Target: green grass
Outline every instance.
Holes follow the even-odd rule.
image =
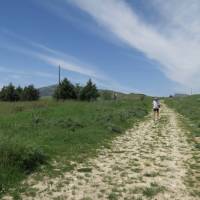
[[[0,195],[4,194],[9,188],[14,187],[29,174],[39,169],[41,165],[48,169],[54,161],[65,164],[69,170],[73,169],[69,161],[84,162],[88,157],[95,156],[98,148],[104,146],[108,147],[109,142],[116,136],[123,133],[125,129],[129,128],[137,121],[143,119],[144,116],[147,115],[151,105],[150,99],[146,97],[143,102],[139,99],[127,99],[115,101],[81,102],[68,101],[66,102],[57,102],[48,99],[44,99],[37,102],[0,103]]]
[[[116,193],[112,192],[110,195],[109,193],[108,200],[117,200],[118,199],[118,195]]]
[[[78,172],[89,172],[87,173],[92,172],[92,168],[82,168],[78,169]]]
[[[185,117],[183,119],[182,117],[183,125],[183,129],[184,127],[187,131],[188,140],[192,146],[192,152],[193,156],[192,161],[188,161],[189,165],[189,169],[188,174],[189,174],[186,180],[187,185],[193,190],[192,195],[200,197],[200,193],[195,189],[200,187],[200,180],[198,180],[198,175],[200,168],[199,160],[200,160],[200,130],[200,95],[193,95],[191,96],[183,97],[171,99],[166,99],[165,102],[171,107]]]
[[[190,123],[190,127],[192,131],[193,136],[197,136],[200,137],[200,95],[192,95],[192,96],[176,98],[172,99],[166,99],[165,101],[169,106],[173,108],[178,112],[190,120],[191,124]]]
[[[200,137],[200,95],[193,95],[191,96],[183,97],[171,99],[166,99],[165,102],[172,108],[185,117],[184,122],[185,128],[189,130],[190,131],[190,135],[188,135],[192,141],[193,140],[196,138]],[[199,143],[195,143],[195,147],[200,150],[200,145]]]
[[[143,195],[149,198],[152,198],[158,194],[164,192],[165,190],[166,189],[162,186],[160,186],[156,183],[151,183],[150,187],[148,187],[144,189],[143,190]]]

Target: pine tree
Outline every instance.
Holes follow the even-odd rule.
[[[75,89],[77,99],[80,100],[80,98],[82,87],[78,84],[76,84]]]
[[[40,96],[39,95],[39,90],[38,90],[32,85],[30,85],[24,88],[24,89],[19,86],[16,89],[11,82],[8,86],[4,86],[0,92],[0,100],[5,101],[33,101],[38,100]]]
[[[86,85],[81,91],[80,98],[81,100],[86,101],[96,100],[99,96],[99,94],[95,84],[93,84],[91,79],[90,78]]]
[[[58,100],[60,99],[64,100],[69,99],[77,99],[77,97],[74,85],[67,79],[65,78],[58,86],[55,91],[53,97]]]
[[[23,88],[19,86],[18,86],[15,91],[16,93],[17,99],[18,101],[22,100],[23,96]]]
[[[22,100],[25,101],[34,101],[39,99],[40,95],[39,96],[39,91],[32,85],[28,85],[30,86],[25,87],[22,94]]]
[[[11,82],[8,86],[4,86],[1,91],[0,94],[0,99],[3,101],[16,101],[18,100],[18,96],[17,96],[15,88],[12,84]]]

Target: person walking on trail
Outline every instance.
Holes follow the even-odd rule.
[[[160,108],[160,103],[158,98],[154,98],[153,101],[153,107],[154,117],[154,121],[159,120]]]

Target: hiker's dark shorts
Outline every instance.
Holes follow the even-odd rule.
[[[153,109],[154,112],[159,112],[159,108],[154,108],[156,109]]]

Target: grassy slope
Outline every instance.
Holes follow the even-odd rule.
[[[193,136],[199,136],[200,138],[200,95],[192,95],[194,96],[183,97],[171,99],[167,99],[166,102],[169,106],[173,108],[188,119],[189,119],[191,123],[191,127]]]
[[[42,100],[38,102],[30,103],[0,103],[0,195],[6,192],[8,188],[14,186],[28,174],[35,170],[42,164],[51,163],[50,160],[56,160],[64,162],[71,161],[76,161],[80,162],[90,156],[94,156],[97,149],[103,145],[107,145],[112,138],[124,132],[124,130],[133,125],[138,119],[142,119],[150,109],[150,98],[145,98],[144,102],[138,98],[115,101],[102,101],[90,103],[86,102],[75,102],[71,101],[58,103],[51,100]]]
[[[200,197],[200,190],[199,192],[200,182],[199,174],[200,168],[200,139],[200,95],[192,95],[192,96],[176,98],[172,99],[167,99],[166,102],[167,104],[185,117],[183,120],[184,124],[184,126],[188,131],[189,129],[188,139],[190,140],[188,140],[193,146],[192,150],[193,154],[193,160],[189,162],[190,168],[189,174],[190,174],[188,181],[187,179],[188,186],[189,185],[192,189],[193,190],[192,194]]]

